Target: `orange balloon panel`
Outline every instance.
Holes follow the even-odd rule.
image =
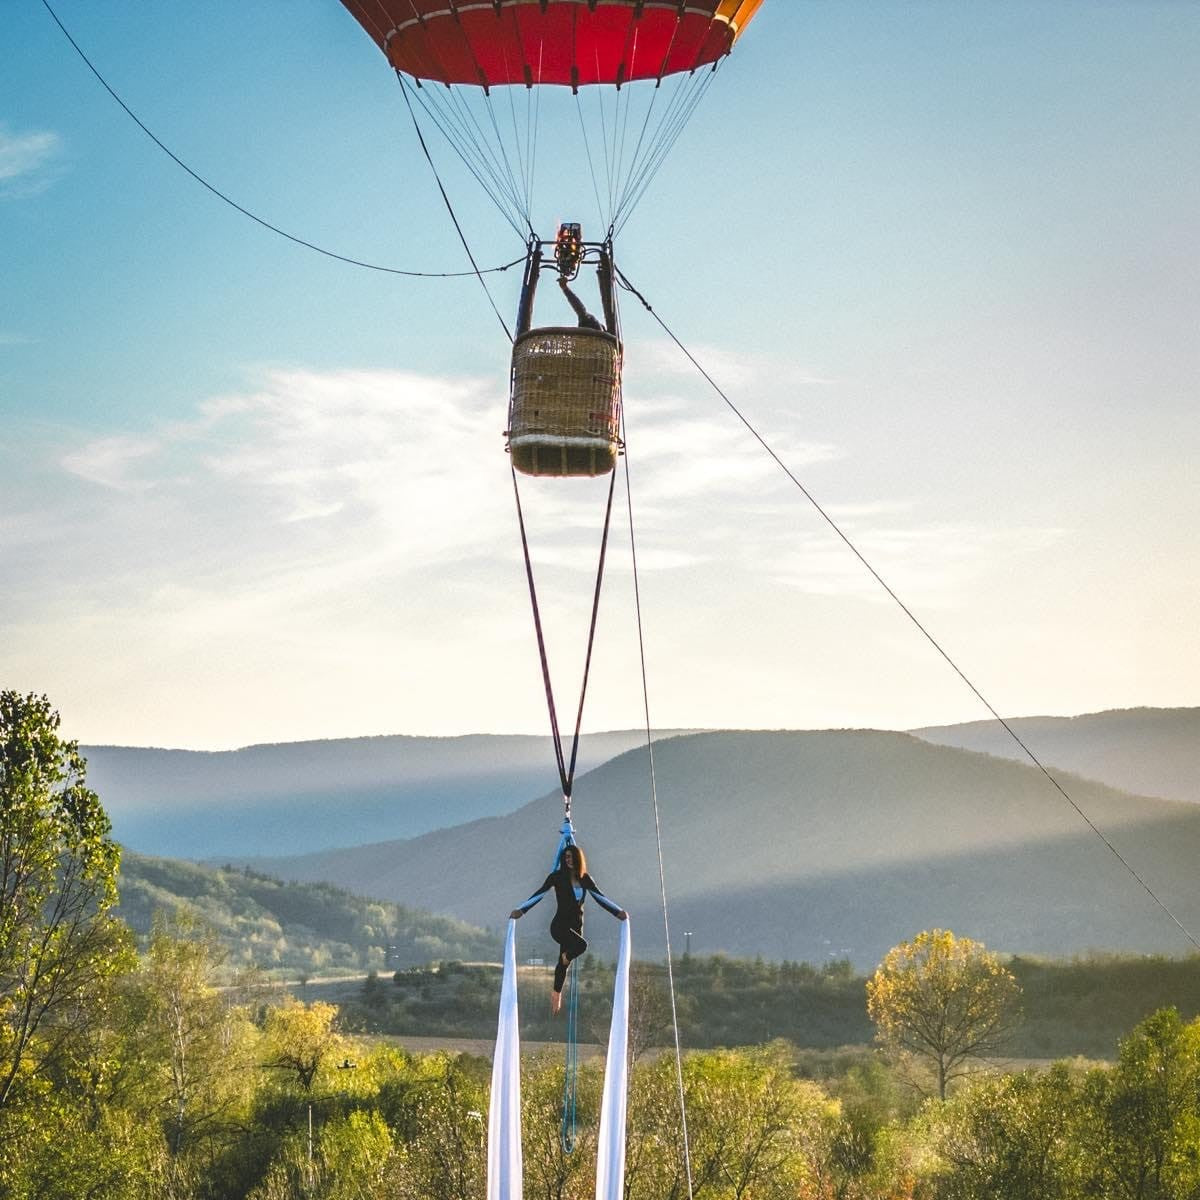
[[[341,0],[398,70],[423,80],[484,86],[554,84],[576,87],[591,84],[620,84],[633,79],[654,79],[712,64],[728,52],[763,0]]]

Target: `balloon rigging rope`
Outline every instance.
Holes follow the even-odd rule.
[[[414,90],[417,100],[489,198],[518,235],[522,237],[521,220],[521,201],[510,169],[500,162],[492,141],[484,134],[477,117],[458,90],[419,86]]]
[[[825,522],[1012,739],[1030,761],[1084,822],[1154,902],[1196,949],[1200,951],[1200,942],[1157,894],[1146,880],[1093,821],[1035,754],[1007,720],[1002,716],[913,612],[903,601],[753,425],[663,320],[643,295],[618,268],[616,273],[622,287],[637,298],[662,329]]]
[[[194,180],[224,203],[267,230],[293,243],[332,259],[357,267],[400,276],[431,278],[456,278],[504,271],[524,261],[524,256],[503,265],[470,271],[442,272],[415,271],[382,265],[339,254],[278,227],[240,204],[207,180],[179,157],[150,130],[101,74],[64,25],[47,0],[40,1],[73,49],[105,90],[153,143]]]
[[[640,165],[635,158],[631,164],[613,220],[616,232],[621,230],[636,208],[665,159],[682,133],[715,78],[715,68],[703,72],[698,81],[693,77],[687,77],[676,89],[674,95],[656,128],[651,142]]]
[[[397,76],[422,150],[433,174],[439,190],[452,222],[481,286],[494,313],[511,344],[513,336],[498,307],[477,264],[430,153],[408,94],[409,90],[401,74],[397,71]]]

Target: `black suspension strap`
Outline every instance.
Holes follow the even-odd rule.
[[[564,753],[544,635],[529,544],[515,466],[511,468],[524,561],[556,760],[563,795],[566,817],[570,818],[571,800],[585,700],[595,636],[615,490],[616,472],[611,473],[609,490],[607,498],[590,620],[585,660],[569,761]]]

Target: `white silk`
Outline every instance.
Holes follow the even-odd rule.
[[[614,990],[612,1017],[608,1044],[597,1148],[596,1200],[623,1200],[628,1072],[629,968],[631,953],[630,920],[621,921],[620,940]]]
[[[493,1061],[488,1130],[488,1165],[487,1200],[522,1200],[523,1180],[521,1137],[520,1051],[515,940],[516,921],[510,918],[506,937],[496,1045]]]

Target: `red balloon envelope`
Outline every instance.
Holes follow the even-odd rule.
[[[398,70],[418,79],[480,86],[554,84],[576,87],[592,84],[620,84],[637,79],[656,79],[713,64],[728,52],[763,0],[341,0]]]

